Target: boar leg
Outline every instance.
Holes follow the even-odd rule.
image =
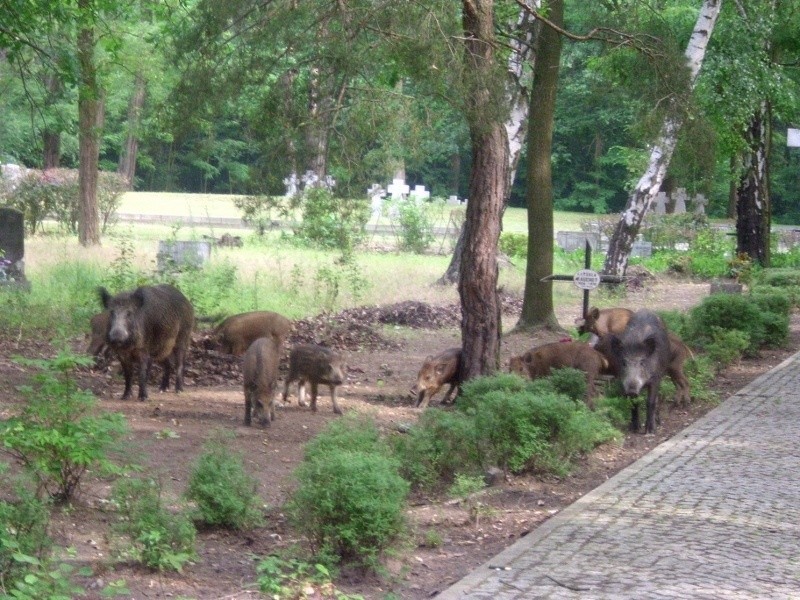
[[[150,356],[140,358],[139,363],[139,390],[138,397],[140,401],[144,401],[148,399],[147,385],[152,364],[152,360]]]
[[[681,404],[688,404],[691,399],[689,381],[683,371],[683,365],[677,366],[669,365],[671,366],[667,369],[667,373],[676,386],[675,402]]]
[[[455,395],[453,393],[458,386],[456,383],[451,383],[449,388],[444,397],[441,404],[447,404],[455,400]]]
[[[298,382],[298,405],[304,407],[308,405],[305,399],[306,393],[306,381],[301,378]],[[315,405],[312,400],[312,406],[316,406]]]
[[[633,403],[631,409],[631,417],[630,430],[635,433],[639,431],[640,424],[639,409],[639,405],[638,398],[633,398],[632,401]]]
[[[645,430],[645,434],[655,434],[656,422],[658,406],[658,382],[651,382],[648,387],[647,404]]]
[[[310,382],[311,388],[311,408],[312,412],[316,412],[317,410],[318,383],[315,381]]]
[[[333,407],[334,413],[339,415],[343,414],[340,408],[337,403],[336,396],[336,385],[329,385]]]
[[[122,400],[126,400],[130,398],[132,394],[133,366],[133,361],[129,359],[124,359],[120,358],[120,362],[122,368],[125,385],[124,391],[122,396]]]
[[[180,393],[184,388],[184,377],[185,369],[186,347],[176,347],[171,357],[175,362],[175,391]]]
[[[252,390],[248,389],[245,389],[245,414],[244,423],[247,427],[251,425],[252,403]]]
[[[160,392],[164,392],[168,390],[169,386],[169,381],[171,373],[171,369],[172,365],[168,358],[160,363],[163,371],[162,378],[159,389]]]
[[[287,377],[287,379],[285,380],[283,392],[282,396],[282,400],[285,404],[287,402],[289,386],[292,381]]]

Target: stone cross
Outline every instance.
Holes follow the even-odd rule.
[[[383,198],[386,193],[384,189],[379,184],[374,184],[366,191],[371,201],[371,214],[378,217],[381,215],[383,203]]]
[[[312,170],[307,170],[302,176],[301,178],[304,188],[309,188],[316,187],[319,181],[317,174]]]
[[[27,285],[24,273],[24,214],[14,209],[2,207],[0,211],[0,284],[10,284]]]
[[[285,196],[295,196],[299,191],[299,181],[296,173],[292,172],[288,177],[283,179],[283,182],[286,188]]]
[[[424,185],[416,185],[410,195],[416,198],[418,202],[426,200],[431,196],[430,191],[425,189]]]
[[[673,209],[673,214],[686,214],[686,201],[688,198],[685,188],[679,188],[674,192],[674,197],[675,205]]]
[[[447,204],[457,206],[461,204],[461,203],[457,195],[452,195],[448,197]]]
[[[654,214],[658,215],[662,215],[666,214],[667,194],[663,192],[658,192],[655,198],[655,209]]]
[[[698,215],[705,215],[705,207],[709,202],[707,198],[702,194],[698,194],[693,198],[694,209],[694,213]]]
[[[388,193],[391,194],[392,199],[395,200],[404,198],[409,193],[410,189],[403,179],[394,179],[392,183],[387,188]]]

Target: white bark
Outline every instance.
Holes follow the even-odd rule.
[[[678,134],[683,123],[679,117],[668,117],[663,124],[657,140],[651,151],[647,168],[632,193],[618,223],[610,243],[603,272],[607,274],[621,275],[625,272],[631,248],[645,214],[650,208],[656,195],[659,191],[677,143]],[[721,9],[722,0],[704,0],[692,34],[686,48],[685,55],[690,74],[690,89],[693,90],[717,19]]]

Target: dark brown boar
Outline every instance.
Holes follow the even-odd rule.
[[[106,337],[110,315],[108,311],[104,311],[94,315],[90,320],[91,338],[86,352],[94,357],[98,357],[107,347]]]
[[[418,374],[417,382],[411,391],[417,398],[416,407],[426,408],[430,400],[446,384],[450,386],[442,401],[443,405],[452,400],[460,384],[460,373],[462,349],[458,347],[448,349],[435,356],[427,356]]]
[[[270,311],[254,311],[239,314],[228,317],[214,329],[213,334],[221,345],[223,351],[236,356],[243,355],[255,339],[273,336],[282,344],[291,332],[292,325],[291,321],[278,313]]]
[[[653,311],[641,310],[633,314],[622,334],[610,334],[610,349],[616,364],[620,370],[620,378],[625,396],[637,397],[643,389],[647,389],[645,433],[655,433],[658,406],[658,391],[661,380],[667,372],[671,359],[671,351],[669,337],[662,320]],[[632,408],[631,429],[636,432],[639,428],[639,410],[638,403],[634,403]]]
[[[681,404],[685,404],[691,401],[690,383],[684,371],[685,361],[692,356],[691,350],[674,332],[667,331],[670,350],[670,360],[666,372],[676,387],[674,402]],[[619,378],[622,371],[619,357],[612,351],[611,344],[612,338],[610,334],[601,336],[595,347],[608,361],[608,368],[604,370],[604,374],[610,375]]]
[[[303,344],[295,346],[291,351],[289,358],[289,371],[284,385],[283,396],[283,402],[287,401],[289,386],[294,381],[298,381],[298,401],[300,406],[306,406],[305,397],[305,384],[309,383],[311,387],[311,408],[315,413],[317,408],[318,384],[325,384],[329,386],[334,413],[343,414],[336,401],[336,387],[344,382],[346,378],[346,369],[342,355],[334,350],[314,344]]]
[[[589,345],[581,342],[554,342],[539,346],[528,351],[517,357],[512,357],[509,362],[510,371],[534,379],[551,375],[552,369],[565,368],[574,368],[585,372],[587,379],[586,402],[591,409],[595,406],[593,400],[597,393],[595,380],[598,376],[608,365],[606,359]]]
[[[251,426],[251,415],[257,419],[262,426],[269,426],[275,417],[274,395],[276,390],[282,345],[274,336],[259,338],[252,343],[245,353],[243,361],[243,371],[245,406],[245,412],[244,425]]]
[[[147,399],[147,378],[153,361],[160,363],[164,371],[160,388],[163,392],[168,388],[171,371],[175,371],[175,392],[183,390],[184,366],[194,322],[194,310],[187,298],[175,287],[165,284],[153,286],[142,286],[131,292],[124,292],[112,297],[104,287],[99,289],[100,300],[110,316],[105,340],[119,357],[125,381],[125,388],[122,398],[127,399],[131,395],[134,364],[139,364],[139,400]]]

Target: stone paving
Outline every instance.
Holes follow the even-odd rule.
[[[667,441],[439,595],[436,600],[475,599],[509,600],[514,599],[721,599],[800,599],[800,352],[757,379],[688,428]]]

